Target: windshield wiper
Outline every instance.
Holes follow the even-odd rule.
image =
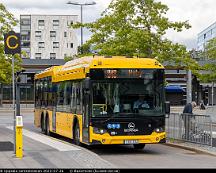
[[[104,121],[101,123],[106,123],[108,121],[113,118],[118,117],[119,114],[114,114],[108,118]]]
[[[129,112],[130,116],[127,115],[129,114],[123,113],[118,113],[114,114],[108,118],[104,121],[101,123],[105,123],[111,119],[116,117],[122,117],[120,118],[124,117],[133,117],[136,115],[134,113],[130,113]],[[122,114],[126,116],[122,116],[119,114]],[[120,115],[121,116],[119,116],[119,115]],[[131,116],[131,115],[132,115],[133,116]]]

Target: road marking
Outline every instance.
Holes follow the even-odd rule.
[[[52,139],[48,136],[43,135],[35,133],[25,129],[23,129],[23,135],[25,135],[25,136],[42,143],[50,146],[60,151],[67,151],[82,150],[80,149],[75,147],[69,144],[68,144],[55,140],[56,139]],[[6,128],[11,129],[9,130],[13,130],[13,126],[7,126]]]

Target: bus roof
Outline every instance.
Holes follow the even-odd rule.
[[[48,76],[52,76],[52,81],[54,82],[58,82],[66,80],[77,79],[82,79],[86,77],[86,73],[89,73],[90,69],[104,69],[116,69],[120,68],[125,69],[135,69],[139,68],[148,69],[164,69],[164,68],[156,59],[144,58],[131,57],[119,56],[88,56],[90,57],[85,57],[73,60],[68,62],[64,65],[57,68],[57,67],[50,68],[41,73],[36,75],[35,79],[43,78],[44,77]]]
[[[61,66],[52,66],[54,67],[50,67],[39,73],[35,75],[35,79],[39,79],[47,77],[50,77],[54,75],[55,74],[57,74],[55,73],[63,67]]]

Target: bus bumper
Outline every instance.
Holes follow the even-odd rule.
[[[90,143],[95,144],[111,144],[109,145],[116,144],[137,144],[135,143],[142,144],[150,144],[165,143],[166,141],[166,132],[158,133],[154,132],[150,135],[146,135],[132,136],[112,136],[107,133],[103,134],[97,134],[93,133],[93,128],[90,128]]]

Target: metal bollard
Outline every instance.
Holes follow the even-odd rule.
[[[22,158],[23,156],[23,137],[22,133],[23,125],[22,116],[17,116],[16,119],[16,157],[18,158]]]

